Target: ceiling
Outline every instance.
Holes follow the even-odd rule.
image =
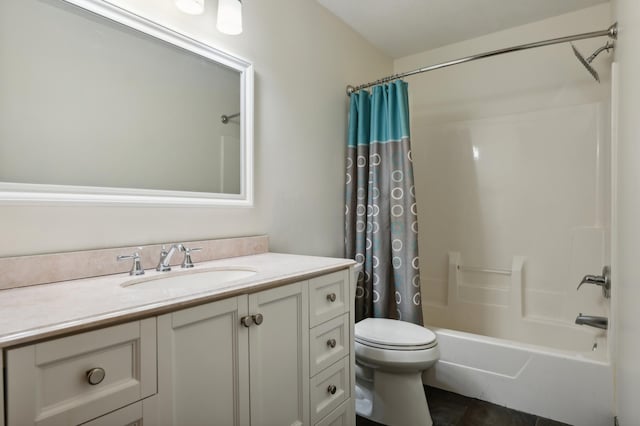
[[[391,57],[397,58],[513,27],[522,25],[608,1],[609,0],[316,0],[376,46]]]

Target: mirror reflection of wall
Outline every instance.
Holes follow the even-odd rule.
[[[240,116],[224,124],[219,117],[240,112],[240,72],[224,66],[58,0],[1,0],[0,5],[0,182],[151,189],[237,194],[241,192],[241,153]]]

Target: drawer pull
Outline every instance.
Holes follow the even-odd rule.
[[[327,346],[329,346],[331,348],[335,348],[337,343],[335,339],[329,339],[327,342]]]
[[[259,326],[263,321],[263,315],[261,314],[254,314],[256,315],[252,315],[253,322],[257,325]]]
[[[87,380],[90,385],[97,385],[101,383],[104,379],[106,375],[104,369],[100,368],[93,368],[89,370],[86,373]]]
[[[326,299],[331,302],[335,302],[337,298],[335,293],[329,293],[331,294],[327,294]]]
[[[337,391],[337,387],[334,385],[329,385],[326,391],[332,395],[334,395]]]
[[[251,316],[243,316],[240,321],[243,326],[247,328],[251,326],[253,322],[253,317]]]

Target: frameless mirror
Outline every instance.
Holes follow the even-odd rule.
[[[113,202],[139,204],[209,204],[252,205],[252,141],[253,69],[250,63],[175,32],[102,0],[1,0],[0,6],[0,200],[11,201]]]

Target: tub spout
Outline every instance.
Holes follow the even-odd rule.
[[[575,324],[582,325],[586,325],[597,328],[604,329],[608,329],[608,318],[604,317],[596,316],[584,315],[581,313],[576,317]]]

